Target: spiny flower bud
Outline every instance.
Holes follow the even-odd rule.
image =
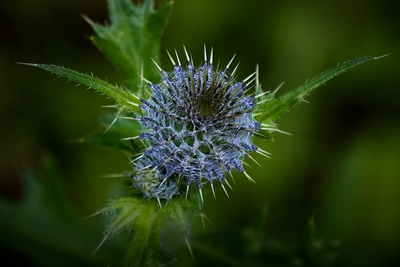
[[[167,73],[156,64],[161,73],[162,81],[158,84],[148,83],[153,95],[148,100],[141,99],[143,114],[135,118],[141,123],[143,131],[138,137],[147,147],[140,156],[134,160],[133,187],[140,189],[146,197],[161,199],[170,199],[175,195],[179,195],[186,189],[186,195],[192,183],[200,190],[206,183],[210,183],[214,193],[213,182],[218,181],[222,186],[225,192],[224,181],[229,186],[225,174],[235,170],[242,172],[251,180],[250,176],[244,170],[242,161],[249,153],[258,150],[252,142],[254,134],[260,130],[260,124],[253,117],[252,112],[255,105],[254,97],[246,96],[249,86],[255,78],[249,82],[257,73],[251,75],[242,82],[235,81],[235,75],[237,67],[229,74],[228,69],[234,58],[222,69],[213,66],[213,50],[208,61],[206,49],[204,50],[205,60],[203,65],[196,69],[185,48],[187,66],[183,67],[175,50],[177,65],[172,57],[168,54],[174,66],[174,71]]]

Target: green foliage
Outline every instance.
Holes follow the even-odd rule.
[[[233,229],[211,234],[198,238],[199,240],[193,248],[195,254],[199,259],[196,266],[219,266],[223,267],[234,266],[258,267],[265,266],[312,266],[319,267],[338,266],[339,261],[338,254],[338,241],[327,242],[317,237],[316,225],[312,219],[304,229],[303,238],[293,245],[276,240],[264,231],[269,214],[267,206],[259,212],[259,213],[250,225],[242,229]]]
[[[113,85],[92,76],[59,66],[42,64],[28,64],[45,70],[94,89],[116,101],[117,116],[105,116],[106,130],[83,137],[80,142],[103,146],[116,147],[125,151],[132,155],[140,149],[131,139],[120,141],[124,139],[137,136],[140,130],[135,122],[122,123],[118,117],[135,112],[139,112],[140,98],[145,98],[143,74],[148,80],[159,81],[159,73],[157,68],[151,61],[159,62],[160,38],[173,6],[169,2],[158,10],[154,10],[152,0],[145,1],[142,5],[134,6],[130,0],[108,0],[110,16],[110,25],[105,26],[97,24],[86,18],[97,34],[90,39],[105,54],[122,73],[127,89]],[[188,211],[204,218],[202,210],[203,201],[197,190],[191,190],[188,197],[179,196],[162,206],[153,199],[144,200],[137,195],[119,197],[108,202],[97,214],[110,215],[111,220],[105,232],[105,237],[100,245],[110,237],[122,231],[131,231],[131,241],[126,254],[119,266],[170,266],[175,259],[161,248],[161,232],[165,219],[171,220],[185,240],[190,233],[185,213]],[[194,248],[201,253],[208,254],[223,266],[265,266],[266,262],[273,266],[291,266],[299,264],[309,266],[330,266],[334,258],[329,246],[322,246],[316,236],[314,222],[309,223],[302,245],[297,251],[286,250],[282,253],[274,241],[263,234],[262,229],[267,217],[268,211],[264,209],[251,227],[241,231],[219,233],[217,237],[213,236],[211,240],[219,240],[218,247],[227,247],[230,252],[214,249],[216,244],[200,243]],[[334,77],[358,65],[379,58],[377,57],[366,57],[345,62],[317,76],[295,90],[275,99],[275,92],[263,94],[258,83],[256,85],[257,102],[256,117],[263,125],[265,138],[272,139],[272,134],[278,130],[274,122],[284,113],[302,101],[313,90]],[[56,220],[61,218],[73,222],[76,218],[69,217],[71,213],[67,204],[54,202],[61,196],[60,188],[55,185],[49,190],[33,185],[27,197],[31,200],[41,199],[40,205],[48,208],[43,211],[43,215]],[[83,229],[78,222],[72,231],[61,237],[72,243],[68,245],[69,252],[78,254],[74,241],[81,240],[79,253],[87,252],[81,246],[92,247],[79,236],[78,232],[91,230]],[[8,218],[27,217],[32,210],[41,210],[38,206],[30,206],[36,201],[26,201],[17,209],[3,205],[3,209],[7,211]],[[53,231],[54,235],[64,231],[53,226],[63,225],[56,222],[41,229],[44,236],[46,231]],[[33,221],[29,234],[39,227],[40,222]],[[5,220],[1,222],[11,228],[12,220]],[[40,215],[35,219],[43,219]]]
[[[82,84],[99,92],[102,93],[116,101],[117,107],[120,111],[141,111],[138,107],[138,98],[132,94],[131,94],[120,87],[111,85],[107,82],[95,77],[92,75],[84,74],[61,66],[42,64],[35,64],[19,63],[22,64],[29,65],[40,68],[55,74],[61,77],[64,77],[75,82],[79,85]]]
[[[107,113],[102,116],[102,122],[103,130],[88,134],[77,141],[83,143],[103,147],[111,147],[119,149],[126,152],[130,155],[137,153],[140,150],[135,143],[131,140],[125,140],[125,139],[133,136],[137,136],[140,130],[140,126],[137,122],[130,120],[126,120],[115,117],[113,114]]]
[[[144,97],[143,86],[140,75],[145,75],[148,80],[158,81],[160,76],[156,67],[151,60],[152,59],[159,63],[160,42],[162,33],[172,8],[172,2],[164,5],[159,10],[155,11],[153,7],[153,0],[149,0],[138,6],[134,6],[131,0],[108,0],[111,24],[107,26],[96,24],[88,20],[96,33],[96,35],[91,38],[93,42],[114,64],[122,73],[128,89],[140,97]]]
[[[322,85],[332,78],[341,74],[354,67],[369,61],[378,59],[386,56],[386,55],[378,57],[366,57],[347,61],[334,67],[311,79],[307,80],[305,84],[292,91],[289,92],[278,98],[275,98],[276,91],[268,94],[261,95],[258,100],[259,104],[258,104],[255,112],[259,113],[257,118],[260,122],[268,125],[272,128],[271,131],[266,131],[266,136],[272,139],[271,133],[275,131],[275,121],[284,113],[303,101],[306,96],[315,89]],[[256,87],[256,93],[262,94],[259,84]]]
[[[97,266],[102,263],[114,261],[116,255],[120,254],[119,250],[123,250],[124,246],[119,240],[115,239],[104,246],[102,253],[91,255],[98,241],[102,231],[101,225],[90,224],[78,215],[67,199],[62,181],[54,162],[49,156],[43,159],[43,173],[39,173],[29,170],[23,170],[21,176],[23,183],[24,198],[15,204],[0,198],[0,208],[1,216],[0,225],[1,245],[10,247],[26,255],[25,260],[29,262],[24,264],[31,266]],[[13,263],[17,264],[21,259],[15,259]]]
[[[132,238],[126,255],[122,262],[117,266],[169,266],[174,261],[173,257],[161,249],[160,238],[162,225],[164,220],[164,213],[160,212],[156,201],[152,199],[145,201],[140,197],[134,196],[123,196],[112,200],[96,214],[111,214],[111,221],[105,232],[105,237],[100,245],[109,237],[123,230],[133,231]]]
[[[167,253],[161,248],[160,239],[161,232],[165,218],[171,220],[178,230],[181,235],[187,239],[189,232],[189,226],[186,219],[186,211],[189,210],[196,215],[205,216],[201,213],[202,207],[202,203],[197,190],[191,190],[187,199],[182,196],[174,199],[167,203],[163,207],[154,199],[149,199],[143,200],[141,196],[135,195],[115,198],[110,201],[99,211],[92,216],[100,214],[110,215],[111,220],[105,232],[105,237],[98,247],[99,248],[107,238],[125,230],[133,231],[131,242],[126,255],[122,262],[117,266],[168,266],[175,261],[174,257]]]

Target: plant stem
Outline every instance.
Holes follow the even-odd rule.
[[[149,208],[144,209],[143,212],[138,219],[135,224],[134,232],[125,257],[122,262],[121,266],[129,267],[138,266],[153,266],[153,262],[149,262],[149,259],[157,260],[157,254],[159,254],[162,224],[164,220],[164,215],[157,206],[155,201],[151,201],[147,203]]]

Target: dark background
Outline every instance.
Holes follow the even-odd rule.
[[[214,48],[214,58],[224,64],[236,53],[236,62],[241,62],[238,79],[243,79],[255,70],[256,63],[260,65],[260,80],[264,90],[272,90],[285,80],[281,93],[292,89],[339,62],[367,55],[378,56],[393,52],[389,57],[360,66],[331,81],[311,94],[307,103],[296,107],[279,121],[279,128],[294,135],[275,134],[275,143],[256,139],[256,144],[273,154],[272,159],[265,159],[255,156],[263,167],[254,166],[247,171],[257,183],[251,183],[240,173],[235,174],[236,185],[228,200],[221,189],[217,189],[217,200],[213,199],[211,190],[205,190],[205,212],[215,225],[203,228],[199,219],[193,219],[194,233],[246,227],[257,213],[268,203],[269,213],[266,229],[269,235],[283,242],[296,242],[308,221],[314,215],[319,237],[341,240],[342,255],[351,261],[366,262],[368,266],[393,266],[400,258],[400,131],[399,24],[399,3],[391,1],[304,1],[176,0],[170,20],[162,40],[162,67],[168,71],[172,68],[164,51],[176,49],[183,56],[182,44],[193,53],[194,62],[201,64],[204,44]],[[16,202],[24,195],[19,174],[26,166],[40,170],[42,157],[51,155],[57,162],[69,200],[82,218],[94,212],[119,190],[120,181],[100,178],[103,174],[118,173],[130,169],[127,157],[118,151],[82,145],[70,142],[99,128],[100,115],[105,111],[100,106],[113,103],[103,96],[38,69],[15,64],[14,62],[53,63],[85,72],[93,72],[95,76],[122,84],[122,77],[91,43],[87,37],[93,33],[90,27],[80,16],[84,14],[99,24],[107,21],[107,1],[90,0],[80,1],[19,0],[0,2],[0,113],[1,119],[0,144],[0,191],[4,198]]]

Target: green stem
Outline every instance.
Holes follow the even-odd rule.
[[[152,203],[146,203],[150,206],[142,212],[139,219],[137,220],[131,242],[128,247],[127,253],[125,257],[122,262],[121,266],[131,267],[136,266],[147,266],[152,263],[147,262],[143,262],[147,259],[153,259],[157,258],[158,250],[160,245],[161,233],[162,224],[164,220],[163,214],[157,206],[155,201],[152,201]]]

